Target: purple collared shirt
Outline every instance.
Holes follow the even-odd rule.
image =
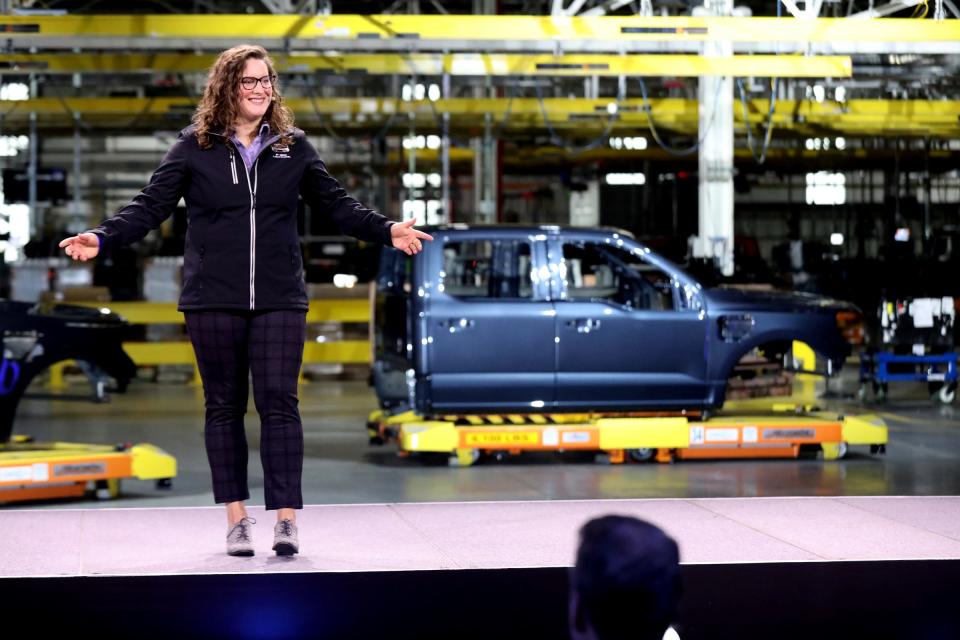
[[[235,133],[230,139],[236,143],[247,170],[249,172],[252,167],[255,160],[262,148],[263,142],[269,135],[269,123],[262,123],[258,134],[248,148],[239,139]]]

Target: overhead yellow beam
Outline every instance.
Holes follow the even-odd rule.
[[[363,73],[375,75],[434,75],[449,74],[455,76],[647,76],[692,77],[710,75],[745,77],[849,77],[853,73],[850,56],[745,55],[720,57],[668,54],[619,55],[613,54],[540,55],[504,54],[398,54],[394,53],[327,55],[317,53],[281,54],[274,56],[278,72],[298,73],[322,71],[341,73]],[[108,53],[85,54],[44,52],[33,54],[0,54],[0,67],[13,71],[53,73],[189,73],[204,72],[212,66],[217,56],[176,53],[134,54]]]
[[[697,101],[677,98],[658,98],[649,100],[649,115],[644,100],[629,99],[616,102],[615,98],[585,99],[549,98],[540,101],[534,98],[456,99],[406,102],[396,98],[371,97],[367,98],[297,98],[285,100],[306,128],[319,122],[346,130],[380,130],[394,116],[395,135],[404,133],[412,121],[418,134],[436,132],[438,115],[449,113],[454,130],[482,129],[488,113],[499,130],[507,133],[525,130],[545,130],[548,121],[555,130],[594,131],[609,128],[612,133],[647,129],[651,114],[656,127],[679,132],[696,133],[699,121]],[[960,101],[894,100],[852,100],[846,103],[778,100],[772,119],[775,127],[810,136],[822,130],[853,136],[960,136]],[[6,131],[26,126],[30,113],[36,113],[41,126],[72,124],[75,112],[88,124],[118,128],[148,122],[158,128],[173,129],[188,123],[195,104],[190,98],[42,98],[29,100],[0,102],[0,113]],[[748,100],[747,119],[755,128],[766,122],[769,105],[768,100]],[[738,125],[744,121],[740,106],[735,104],[734,117]],[[611,104],[617,104],[616,115],[610,116]]]
[[[445,56],[442,71],[457,75],[601,76],[647,76],[694,77],[712,75],[743,77],[849,77],[853,74],[851,59],[847,56],[780,56],[770,55],[711,57],[696,55],[657,54],[637,55],[610,55],[588,54],[560,56],[540,55],[512,55],[462,54]]]
[[[554,146],[521,148],[504,162],[508,166],[540,166],[568,164],[572,162],[586,164],[624,160],[658,159],[663,160],[677,160],[677,156],[672,156],[650,140],[645,150],[614,149],[604,145],[585,151],[573,151]],[[809,150],[799,147],[784,148],[773,146],[766,151],[767,164],[773,161],[785,161],[797,166],[810,166],[814,163],[825,160],[850,162],[861,167],[867,167],[874,163],[892,162],[895,153],[894,149],[883,150],[848,147],[842,150],[834,148],[827,150]],[[938,163],[948,163],[955,152],[943,149],[930,151],[929,157],[932,167]],[[754,162],[754,157],[748,148],[739,145],[733,150],[736,161]],[[472,160],[472,152],[470,157],[460,161],[467,167]],[[909,153],[923,155],[923,151],[913,149]],[[440,159],[434,156],[431,161],[439,165]],[[425,166],[418,155],[418,167]],[[686,157],[695,162],[696,158],[694,154]],[[900,157],[905,156],[908,152],[900,150]],[[405,165],[398,161],[400,168]]]
[[[960,40],[960,21],[882,18],[869,20],[822,18],[810,20],[766,17],[650,17],[628,16],[575,17],[501,15],[493,16],[454,15],[346,15],[219,15],[80,15],[54,16],[0,16],[0,32],[7,39],[70,38],[147,38],[157,40],[177,38],[253,41],[268,39],[325,40],[324,47],[331,41],[435,40],[440,41],[555,41],[559,44],[587,40],[611,44],[611,49],[623,42],[660,42],[722,40],[737,42],[769,42],[792,43],[823,42],[937,42],[954,43]]]
[[[619,149],[603,144],[588,150],[577,149],[574,145],[566,148],[551,144],[542,146],[520,145],[504,158],[504,166],[510,168],[544,167],[624,161],[653,160],[679,160],[676,155],[672,155],[658,146],[649,133],[635,132],[648,140],[647,147],[641,150]],[[909,157],[924,157],[925,151],[915,148],[897,151],[892,148],[880,149],[847,146],[843,149],[836,149],[831,140],[831,149],[808,150],[803,146],[771,146],[766,153],[766,163],[785,162],[797,167],[808,166],[815,162],[846,163],[863,168],[892,163],[898,153],[902,161]],[[939,171],[945,166],[952,168],[951,160],[957,153],[946,148],[934,148],[929,151],[928,161],[931,169]],[[416,161],[419,171],[441,166],[441,157],[437,150],[417,150]],[[475,159],[473,149],[453,147],[450,163],[464,170],[471,166]],[[407,165],[409,151],[389,151],[386,165],[404,171]],[[754,162],[754,156],[746,145],[738,143],[733,152],[736,162]],[[696,162],[696,153],[684,157],[689,161]],[[839,134],[820,132],[820,137]],[[341,171],[341,165],[334,164],[336,171]]]

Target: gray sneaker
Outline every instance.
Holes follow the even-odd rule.
[[[247,516],[243,518],[236,524],[229,529],[227,535],[227,554],[233,556],[254,556],[254,550],[251,535],[251,525],[257,523],[254,519]]]
[[[298,553],[299,549],[297,528],[294,522],[288,519],[283,519],[276,524],[274,530],[275,535],[273,549],[279,556],[289,556]]]

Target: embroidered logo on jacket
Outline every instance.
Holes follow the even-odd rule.
[[[289,145],[282,143],[275,143],[271,145],[271,149],[273,152],[273,158],[290,158],[289,151]]]

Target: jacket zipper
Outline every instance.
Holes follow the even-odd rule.
[[[256,237],[256,211],[257,171],[259,157],[254,162],[254,179],[251,186],[249,172],[245,170],[244,172],[247,179],[248,188],[250,193],[250,261],[249,284],[249,309],[254,311],[255,305],[255,275],[256,253],[255,249]]]
[[[246,178],[250,195],[250,262],[249,285],[249,310],[255,310],[255,275],[256,253],[255,249],[256,235],[256,196],[258,180],[258,167],[259,157],[267,147],[282,136],[273,136],[265,141],[253,164],[254,179],[251,185],[249,172],[244,163],[244,174]],[[233,141],[227,140],[230,149],[231,159],[231,167],[234,184],[238,184],[235,161],[235,149]]]

